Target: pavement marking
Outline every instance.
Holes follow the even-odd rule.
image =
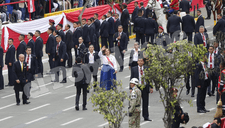
[[[10,104],[6,106],[0,108],[0,110],[10,107],[15,105],[15,103],[11,104]]]
[[[76,96],[76,94],[63,98],[66,99],[72,98]]]
[[[46,116],[39,118],[26,123],[25,124],[27,125],[41,120],[47,118],[47,116]]]
[[[146,121],[142,123],[139,125],[141,126],[150,122],[151,121]]]
[[[54,82],[51,82],[40,86],[38,86],[39,88],[52,84]]]
[[[217,108],[210,108],[209,111],[211,111]]]
[[[29,111],[33,111],[44,107],[49,105],[51,104],[45,104],[40,106],[39,106],[35,108],[29,110]]]
[[[75,106],[71,107],[70,107],[63,110],[61,111],[65,111],[63,112],[73,109],[75,109]],[[82,104],[79,104],[79,106],[82,106]]]
[[[60,125],[63,126],[64,126],[72,123],[80,120],[84,118],[78,118],[76,119],[63,124]]]
[[[2,119],[0,119],[0,122],[11,118],[14,116],[10,116]]]
[[[125,66],[124,69],[128,68],[130,66]]]
[[[124,58],[124,60],[130,58],[130,56],[128,56]]]
[[[100,125],[98,125],[98,127],[102,127],[108,124],[108,122],[105,123]]]
[[[130,78],[130,74],[129,76],[124,77],[126,78]]]
[[[74,84],[70,85],[69,85],[64,88],[69,88],[74,86]]]
[[[11,94],[3,97],[2,98],[2,99],[13,96],[16,94]]]
[[[33,98],[38,98],[46,95],[51,94],[51,92],[47,92],[49,93],[46,93],[39,95]]]

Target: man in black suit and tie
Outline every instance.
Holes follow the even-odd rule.
[[[82,37],[82,33],[84,33],[82,31],[81,24],[78,20],[78,22],[74,22],[73,25],[74,29],[73,36],[72,38],[75,52],[75,56],[77,57],[77,49],[79,44],[78,39],[79,41],[79,37]]]
[[[172,42],[174,41],[174,37],[177,42],[179,39],[179,34],[181,29],[180,28],[180,23],[182,23],[182,22],[181,18],[177,16],[177,11],[174,11],[173,15],[172,16],[168,18],[167,27],[167,33],[170,34],[171,39],[172,37]]]
[[[66,67],[71,68],[72,66],[72,62],[73,58],[72,60],[72,55],[71,51],[74,46],[72,38],[73,38],[73,34],[71,30],[70,29],[70,25],[68,24],[65,25],[65,31],[66,29],[65,33],[66,33],[65,37],[65,41],[67,48],[68,59],[67,64],[68,66]]]
[[[78,56],[76,56],[82,58],[82,62],[85,63],[85,55],[86,55],[88,50],[84,44],[83,42],[83,38],[81,37],[79,37],[79,45],[77,51]]]
[[[58,33],[59,31],[58,35],[60,35],[62,39],[62,41],[66,42],[65,41],[65,34],[63,30],[62,31],[63,25],[62,24],[58,24],[57,27]]]
[[[88,47],[89,47],[90,43],[91,45],[89,34],[89,29],[87,24],[85,23],[87,22],[86,19],[82,19],[83,28],[82,29],[82,34],[85,46]]]
[[[0,45],[0,90],[4,89],[4,79],[2,74],[3,66],[4,68],[3,59],[3,49]]]
[[[99,39],[97,39],[97,35],[96,31],[95,20],[92,16],[90,19],[91,19],[91,28],[92,26],[95,31],[94,32],[94,36],[93,36],[95,40],[94,42],[94,46],[96,50],[94,51],[99,51],[100,50]],[[97,25],[98,25],[98,24],[97,23]],[[99,26],[100,26],[100,25],[99,24]]]
[[[189,13],[190,11],[191,6],[189,2],[190,1],[185,0],[181,0],[183,1],[180,1],[179,7],[182,13],[183,12]]]
[[[146,41],[149,42],[149,38],[151,37],[151,42],[153,45],[154,41],[153,43],[154,38],[154,34],[157,33],[157,29],[158,31],[156,24],[157,24],[153,18],[152,20],[152,15],[153,14],[149,13],[148,17],[145,21],[144,27],[145,29]]]
[[[18,60],[19,54],[25,54],[26,49],[27,45],[24,41],[25,36],[24,36],[22,33],[19,37],[20,44],[19,45],[17,48],[17,53],[16,56],[18,61],[19,59]]]
[[[144,66],[144,62],[143,58],[139,58],[138,61],[138,66],[132,67],[131,72],[131,78],[129,79],[136,78],[139,80],[139,84],[141,85],[145,85],[146,86],[142,89],[140,89],[142,93],[142,115],[145,121],[153,121],[149,119],[148,104],[149,106],[149,93],[152,93],[153,92],[153,88],[149,85],[150,84],[144,81],[146,80],[142,80],[142,76],[144,76],[144,70],[148,68]]]
[[[99,40],[100,32],[99,34],[100,26],[100,21],[98,19],[98,14],[96,13],[95,12],[94,17],[95,31],[96,37],[97,42],[96,40],[96,42],[99,46]],[[94,50],[96,51],[100,51],[100,47],[96,49]]]
[[[118,26],[121,25],[121,22],[119,18],[119,14],[117,12],[115,15],[115,19],[114,28],[115,32],[118,32]]]
[[[201,10],[197,10],[197,13],[198,17],[197,21],[195,25],[195,33],[198,33],[199,32],[199,28],[200,26],[204,26],[204,19],[201,14]]]
[[[144,18],[142,16],[143,14],[141,8],[138,12],[138,16],[135,20],[134,23],[134,27],[133,32],[136,33],[136,43],[137,41],[140,45],[140,39],[141,41],[142,46],[145,42],[145,35],[144,37],[145,31],[145,27],[144,29],[145,25],[145,21],[146,22]]]
[[[143,1],[142,3],[141,1],[140,6],[141,8],[139,9],[141,9],[143,13],[142,17],[145,18],[146,18],[146,11],[144,5]]]
[[[7,65],[8,71],[8,85],[5,86],[12,86],[14,85],[14,81],[12,68],[15,61],[15,48],[13,44],[13,40],[11,37],[8,41],[9,48],[8,49],[6,53],[5,60],[5,64]]]
[[[124,61],[124,55],[127,48],[127,46],[128,42],[126,33],[123,32],[123,29],[121,24],[119,27],[118,25],[118,32],[117,32],[114,34],[114,38],[115,46],[118,46],[120,53],[115,52],[117,53],[115,54],[121,54],[119,55],[122,59],[122,65],[120,65],[120,69],[119,72],[122,72],[124,67],[123,65]]]
[[[33,33],[29,32],[27,36],[28,40],[27,47],[30,47],[33,55],[35,55],[35,44],[33,38]]]
[[[217,32],[221,32],[224,33],[225,31],[225,20],[223,19],[222,18],[222,14],[218,14],[217,17],[217,22],[213,29],[213,35],[217,37],[215,38],[218,38],[218,36],[216,36]]]
[[[53,56],[54,58],[56,44],[54,43],[56,42],[55,39],[54,35],[51,33],[53,33],[53,29],[52,28],[48,28],[47,32],[49,36],[46,44],[46,54],[48,54],[49,59],[49,63],[50,69],[53,69],[55,66],[55,62],[53,60]]]
[[[136,2],[135,0],[134,5],[135,7],[133,12],[132,15],[132,21],[133,23],[138,16],[138,11],[139,9],[137,0]]]
[[[186,33],[186,35],[188,38],[189,43],[191,40],[192,42],[192,33],[194,32],[195,28],[195,22],[194,17],[190,16],[189,13],[188,11],[186,16],[182,17],[182,31]]]
[[[129,13],[127,9],[127,4],[123,3],[122,6],[122,12],[120,20],[121,20],[121,24],[123,27],[123,31],[127,34],[128,38],[128,42],[129,40],[128,25],[130,21],[130,18]]]
[[[108,40],[109,44],[109,48],[111,52],[112,54],[114,49],[112,48],[114,47],[113,40],[113,36],[115,32],[114,29],[114,20],[112,16],[112,12],[110,10],[107,14],[109,26],[109,35]]]
[[[15,90],[16,102],[17,104],[15,105],[19,106],[20,104],[19,92],[22,91],[23,93],[22,98],[23,100],[23,104],[28,104],[31,102],[27,102],[27,96],[24,91],[24,87],[27,83],[28,81],[27,64],[28,63],[24,62],[24,54],[20,54],[19,56],[19,60],[15,62],[14,61],[13,68],[13,74],[15,82],[14,89]]]
[[[92,22],[92,21],[91,17],[89,20],[88,18],[88,24],[89,34],[88,32],[89,35],[91,44],[94,45],[95,49],[96,47],[96,50],[99,45],[97,45],[96,40],[95,30],[95,26]]]
[[[62,40],[60,36],[58,36],[60,35],[56,36],[56,40],[57,44],[55,48],[56,49],[55,52],[54,56],[53,61],[55,61],[56,67],[55,76],[55,80],[51,82],[59,82],[59,74],[60,68],[63,72],[63,80],[59,83],[66,83],[67,81],[66,74],[65,63],[68,58],[68,56],[66,50],[67,49],[66,45]]]
[[[35,35],[36,39],[35,44],[35,53],[37,61],[37,69],[38,77],[43,77],[43,65],[42,61],[43,53],[43,40],[40,36],[41,32],[38,30],[36,30]]]
[[[108,47],[107,39],[109,36],[109,24],[106,20],[107,16],[105,15],[103,15],[102,17],[102,21],[103,20],[101,25],[100,28],[100,35],[101,39],[102,47],[105,46],[107,49]]]
[[[205,31],[204,26],[200,26],[199,29],[199,33],[195,34],[194,39],[194,44],[197,45],[203,44],[203,47],[204,45],[207,49],[207,51],[209,47],[208,40],[208,34],[205,32],[203,31]]]

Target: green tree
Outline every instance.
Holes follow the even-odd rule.
[[[161,101],[165,109],[164,113],[164,117],[162,118],[164,122],[164,126],[167,128],[171,128],[171,125],[173,121],[173,116],[175,112],[174,107],[174,105],[177,101],[179,104],[182,99],[180,98],[181,94],[184,87],[183,83],[183,79],[185,78],[188,73],[193,73],[194,68],[195,70],[195,65],[197,61],[202,59],[207,51],[206,48],[201,45],[196,46],[192,43],[187,43],[187,41],[182,40],[184,41],[179,41],[175,43],[170,44],[168,48],[171,50],[166,50],[164,49],[160,46],[154,45],[150,45],[149,43],[148,47],[145,52],[145,56],[147,57],[147,61],[146,65],[149,67],[145,72],[145,76],[141,79],[145,79],[148,82],[153,86],[157,88],[163,88],[158,91],[160,95]],[[174,88],[179,88],[180,91],[176,99],[172,96],[172,93],[170,89],[176,87]]]

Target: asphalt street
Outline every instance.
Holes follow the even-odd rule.
[[[43,56],[44,66],[44,78],[39,78],[32,82],[32,95],[30,99],[31,104],[25,105],[16,106],[14,91],[12,87],[7,87],[3,90],[0,90],[0,128],[57,128],[61,127],[70,128],[100,128],[107,127],[107,121],[103,119],[103,116],[98,113],[93,111],[92,103],[88,102],[87,107],[88,111],[83,111],[80,105],[80,111],[76,111],[74,107],[75,103],[75,99],[76,91],[74,84],[74,78],[70,76],[72,69],[67,69],[67,74],[68,80],[66,84],[52,83],[51,80],[54,79],[54,75],[46,75],[46,73],[49,69],[49,65],[47,61],[47,55]],[[210,110],[210,112],[205,114],[197,114],[196,101],[197,88],[196,90],[195,97],[192,98],[190,95],[186,96],[186,87],[182,93],[182,99],[191,99],[193,102],[193,108],[187,102],[183,102],[181,105],[184,112],[188,112],[190,119],[189,123],[185,125],[180,125],[186,128],[190,128],[193,126],[201,126],[207,122],[212,122],[214,115],[216,111],[216,97],[206,97],[206,109]],[[149,108],[150,119],[152,119],[152,122],[144,122],[143,118],[141,118],[141,128],[163,128],[164,126],[162,119],[163,118],[164,110],[162,103],[160,102],[159,93],[155,91],[150,95]],[[131,50],[135,41],[132,38],[128,46],[128,50],[125,55],[125,59],[124,63],[125,68],[123,72],[117,74],[117,80],[122,80],[123,85],[123,89],[128,92],[128,88],[130,75],[130,71],[128,67],[130,49]],[[213,24],[213,19],[209,20],[205,20],[205,25],[207,29],[210,39],[214,38],[212,34]],[[124,128],[128,128],[128,117],[126,117],[123,122],[122,127]],[[7,73],[8,72],[4,71],[4,76],[5,84],[9,83],[8,82]],[[88,95],[88,99],[93,91],[92,88]],[[203,15],[206,16],[205,9],[202,9]],[[126,110],[128,107],[128,102],[125,102]],[[79,103],[82,105],[82,95]],[[98,80],[100,79],[98,76]]]

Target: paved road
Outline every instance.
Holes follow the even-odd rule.
[[[53,128],[64,127],[69,128],[73,127],[80,128],[101,128],[107,126],[107,122],[103,118],[103,116],[93,111],[92,105],[89,100],[87,105],[88,111],[75,111],[74,107],[75,99],[75,95],[74,78],[71,77],[71,69],[67,69],[68,82],[65,84],[53,83],[49,82],[55,77],[53,76],[45,75],[44,78],[36,79],[32,84],[33,94],[31,98],[30,97],[31,104],[25,105],[16,106],[15,102],[15,97],[14,92],[12,87],[7,87],[3,90],[0,91],[0,126],[3,128],[41,128],[39,127],[48,128]],[[205,114],[198,114],[196,106],[196,95],[193,99],[190,95],[186,96],[186,89],[185,88],[181,96],[185,99],[192,99],[193,101],[193,108],[187,103],[185,102],[181,104],[184,111],[189,113],[190,119],[189,123],[186,125],[181,125],[187,128],[191,128],[191,126],[202,126],[204,123],[212,121],[216,110],[215,97],[206,97],[206,108],[212,111]],[[150,122],[144,122],[142,117],[141,120],[141,127],[144,128],[150,127],[155,128],[160,128],[164,127],[162,119],[163,115],[164,109],[160,100],[158,92],[154,91],[150,96],[150,107],[149,105],[150,118],[154,121]],[[129,80],[130,72],[128,68],[129,55],[130,51],[128,51],[125,56],[125,68],[123,72],[117,74],[118,80],[122,80],[124,90],[128,91]],[[212,33],[213,24],[213,20],[209,20],[205,22],[210,38],[213,38]],[[126,117],[123,122],[122,127],[127,128],[128,126],[128,118]],[[46,59],[44,63],[45,74],[49,67]],[[128,46],[129,50],[132,49],[133,44],[135,40],[131,40]],[[7,74],[4,75],[5,85],[7,82]],[[203,14],[205,17],[205,9],[201,9],[203,10]],[[126,108],[129,103],[125,102]],[[87,96],[90,97],[90,92]],[[82,103],[80,101],[80,106]]]

